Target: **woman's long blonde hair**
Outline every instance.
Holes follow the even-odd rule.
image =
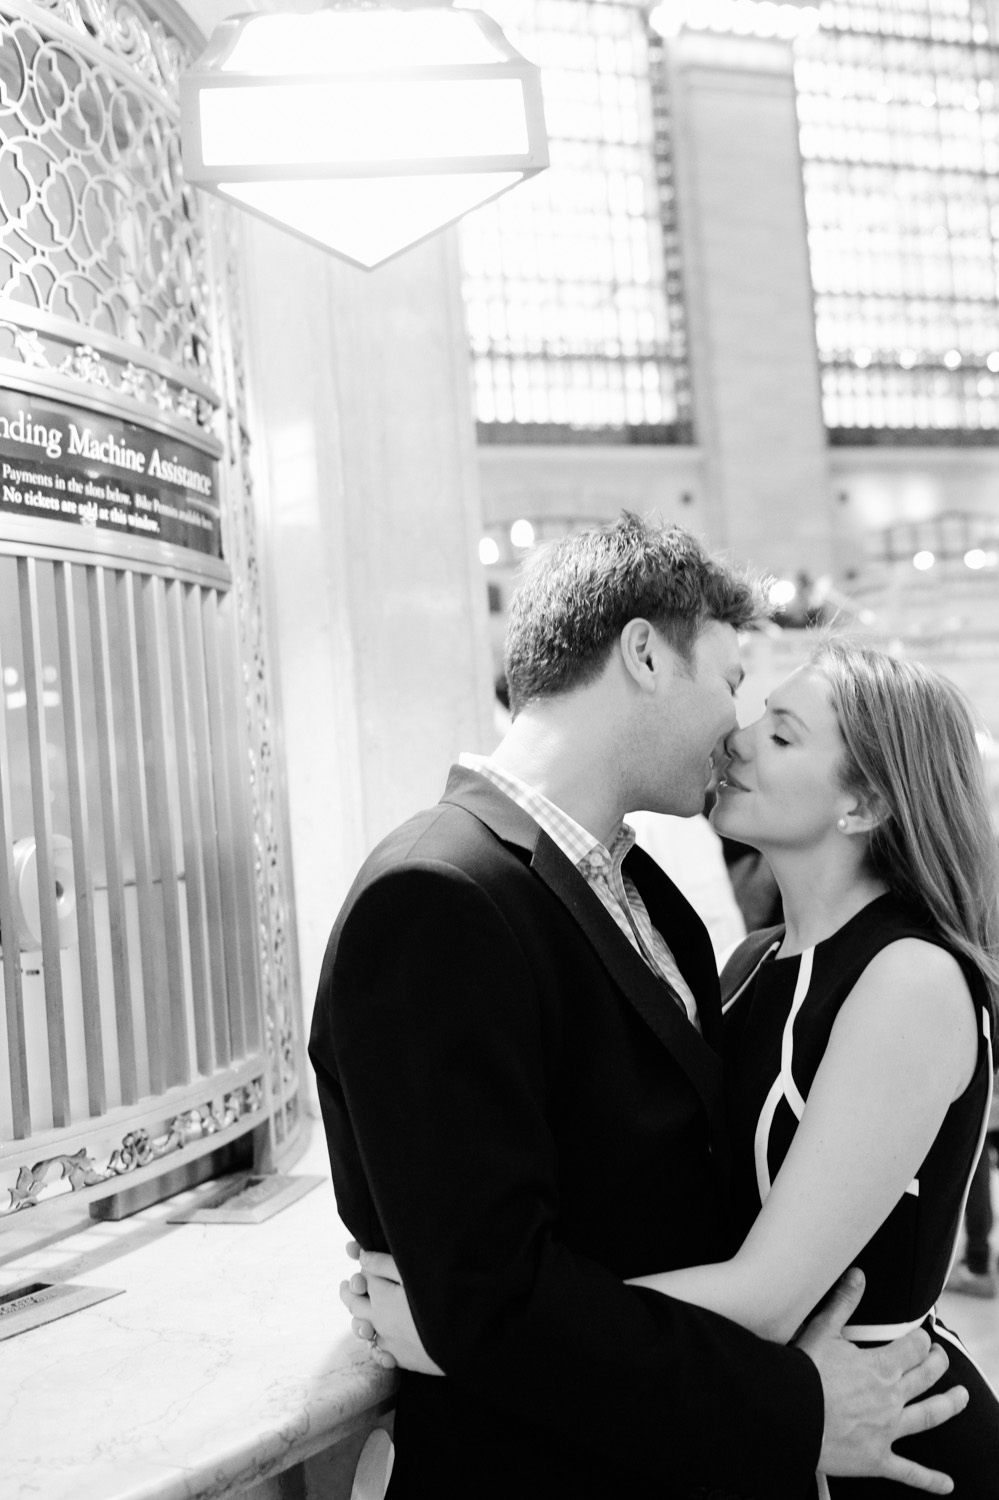
[[[841,774],[844,785],[881,816],[870,837],[869,858],[874,872],[894,892],[927,915],[940,935],[984,974],[994,1003],[999,992],[999,845],[992,822],[981,749],[976,738],[975,716],[965,696],[947,679],[915,662],[895,658],[885,651],[839,638],[829,638],[816,648],[810,664],[828,680],[846,752]]]

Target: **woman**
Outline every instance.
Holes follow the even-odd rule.
[[[951,1362],[945,1383],[967,1385],[972,1399],[959,1417],[898,1447],[920,1462],[953,1476],[957,1496],[984,1497],[999,1471],[999,1402],[958,1342],[936,1320],[932,1307],[945,1282],[988,1112],[991,1086],[993,995],[999,983],[999,873],[981,762],[970,712],[957,690],[930,671],[869,648],[831,640],[772,694],[761,720],[729,736],[727,764],[712,819],[718,832],[764,852],[780,885],[786,925],[747,938],[725,969],[727,1086],[734,1154],[733,1200],[742,1247],[726,1262],[636,1278],[636,1283],[718,1311],[765,1337],[787,1342],[847,1266],[858,1263],[866,1274],[866,1291],[848,1335],[860,1342],[883,1342],[925,1322],[946,1345]],[[420,1349],[390,1257],[364,1256],[370,1302],[358,1277],[344,1296],[364,1337],[376,1326],[381,1347],[410,1367],[436,1369]],[[818,1480],[818,1494],[894,1498],[899,1487],[885,1480]]]

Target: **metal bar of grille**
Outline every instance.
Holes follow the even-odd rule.
[[[211,979],[208,955],[207,926],[203,872],[203,855],[198,818],[197,782],[201,771],[197,761],[197,747],[191,721],[191,711],[186,674],[181,583],[169,583],[166,590],[166,612],[173,697],[174,724],[178,750],[177,765],[183,847],[191,972],[194,1002],[195,1044],[198,1068],[205,1075],[214,1070],[214,1037],[209,1023]]]
[[[120,808],[105,570],[100,567],[87,567],[89,617],[94,685],[100,791],[109,913],[113,983],[122,1103],[134,1103],[139,1098],[135,1030],[133,1021],[122,856],[122,829]]]
[[[250,772],[243,706],[238,696],[243,674],[239,657],[236,624],[236,599],[233,590],[217,603],[218,627],[214,633],[215,653],[219,687],[217,710],[220,720],[215,742],[227,745],[227,763],[232,766],[229,806],[234,829],[260,826],[258,811],[253,804],[251,786],[259,785],[259,778]],[[250,1052],[263,1044],[262,968],[259,955],[259,927],[254,861],[258,857],[253,840],[235,836],[231,845],[234,869],[233,900],[236,908],[241,974],[246,1005],[243,1012],[247,1047]]]
[[[143,608],[136,613],[139,674],[151,743],[156,747],[151,770],[156,811],[150,830],[158,854],[163,910],[163,928],[169,1028],[167,1070],[169,1082],[175,1084],[192,1081],[190,1038],[186,1002],[187,984],[184,963],[184,927],[179,894],[180,867],[172,791],[175,775],[176,746],[170,714],[163,668],[167,642],[163,580],[154,576],[143,580]]]
[[[160,992],[161,971],[153,941],[160,927],[153,881],[144,743],[140,696],[134,578],[128,571],[116,574],[116,586],[123,689],[124,757],[129,789],[132,839],[140,939],[140,952],[150,1093],[160,1093],[165,1086],[166,1044],[164,1034],[166,1011]]]
[[[74,597],[74,569],[68,564],[56,561],[54,568],[56,623],[59,649],[74,876],[76,893],[76,925],[81,981],[89,1112],[95,1117],[107,1109],[107,1093],[103,1053],[92,871],[93,850],[90,838],[79,664]]]
[[[186,671],[198,768],[197,787],[203,866],[209,969],[211,977],[212,1014],[216,1064],[227,1067],[233,1055],[229,1016],[229,988],[225,949],[223,939],[224,924],[222,902],[218,818],[213,775],[212,744],[210,740],[204,633],[201,609],[202,591],[198,586],[178,585],[183,588],[186,654]]]
[[[234,1057],[243,1057],[247,1050],[247,1014],[255,1003],[251,972],[244,967],[247,947],[252,951],[252,934],[245,931],[251,907],[245,899],[241,888],[236,827],[233,816],[231,777],[234,735],[226,711],[226,694],[221,671],[219,634],[221,627],[217,591],[206,588],[201,595],[203,619],[202,629],[209,737],[214,748],[211,765],[218,834],[218,848],[222,905],[221,930],[225,956],[231,1041]]]
[[[6,690],[4,684],[2,649],[0,649],[0,937],[2,941],[3,976],[13,1136],[22,1140],[31,1134],[31,1111],[20,955],[13,895],[14,880],[12,859],[13,825],[10,795],[11,781],[8,747]]]
[[[56,910],[49,772],[49,743],[45,718],[37,565],[34,558],[27,557],[18,559],[18,590],[20,609],[34,836],[34,853],[37,884],[39,932],[41,943],[53,1125],[58,1127],[70,1124],[69,1078],[59,936]]]

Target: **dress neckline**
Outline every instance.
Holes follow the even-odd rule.
[[[792,954],[780,955],[778,950],[783,939],[783,932],[764,956],[763,963],[789,963],[801,959],[804,953],[819,949],[839,938],[882,902],[897,900],[891,891],[884,891],[866,903],[836,930],[814,944]]]

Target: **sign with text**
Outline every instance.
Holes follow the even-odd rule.
[[[217,461],[198,448],[131,422],[14,391],[0,389],[0,512],[58,521],[187,548],[215,557],[221,557]]]

